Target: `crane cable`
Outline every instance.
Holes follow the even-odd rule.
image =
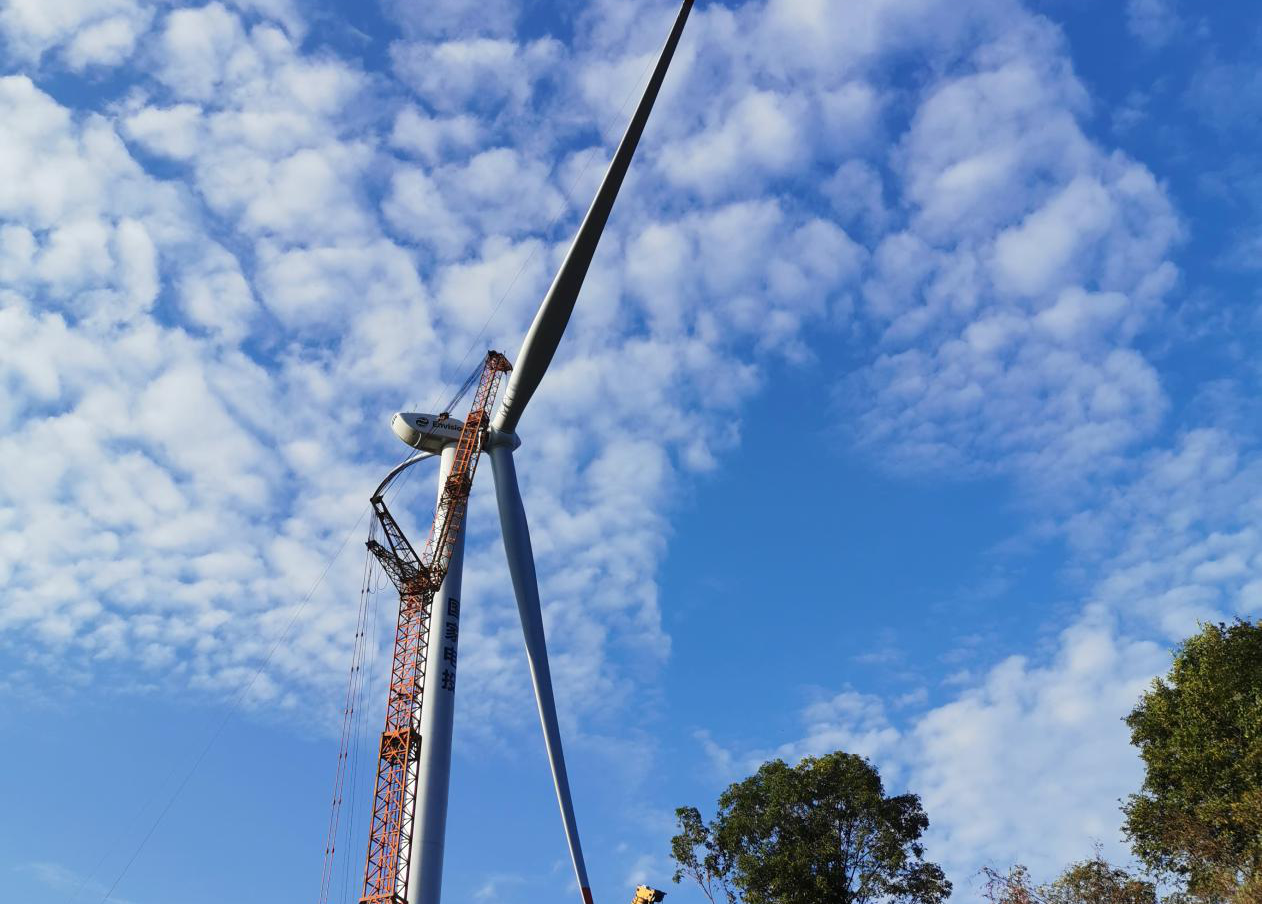
[[[361,509],[356,520],[327,561],[317,578],[296,606],[290,618],[247,681],[237,691],[220,721],[178,784],[168,797],[162,808],[100,899],[100,904],[106,904],[196,773],[201,764],[214,746],[282,645],[289,637],[301,616],[354,534],[358,532],[360,525],[371,509],[369,504]],[[107,848],[99,863],[81,882],[75,894],[76,899],[83,892],[92,876],[109,855],[111,848]],[[397,493],[401,482],[397,482],[390,488]],[[409,455],[404,455],[397,463],[402,464]],[[141,809],[141,813],[149,807],[147,802]]]
[[[302,614],[350,539],[357,531],[369,509],[366,505],[309,590],[297,606],[283,630],[273,643],[257,668],[237,693],[209,739],[202,748],[178,785],[102,898],[101,904],[108,901],[174,804],[223,732],[281,646],[289,636]]]
[[[354,740],[350,755],[350,812],[344,835],[344,849],[347,853],[344,858],[342,901],[349,901],[353,859],[352,843],[356,836],[356,828],[360,782],[359,775],[362,760],[360,749],[367,743],[368,721],[364,712],[364,704],[367,698],[366,689],[376,686],[378,653],[378,617],[379,609],[377,593],[381,590],[385,574],[378,567],[372,572],[377,578],[369,590],[372,597],[370,608],[371,623],[367,636],[373,640],[367,645],[368,657],[367,666],[359,682],[357,708],[357,724],[354,729]]]
[[[334,878],[339,822],[346,785],[350,754],[355,726],[360,687],[363,681],[362,665],[364,661],[371,594],[371,553],[366,549],[360,593],[356,629],[353,642],[352,659],[348,676],[339,746],[324,859],[319,904],[328,904],[329,894]]]
[[[453,397],[444,408],[443,412],[448,414],[455,409],[459,403],[478,381],[483,369],[480,361],[479,363],[465,380]]]

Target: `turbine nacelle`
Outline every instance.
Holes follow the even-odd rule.
[[[391,427],[396,436],[410,446],[431,453],[440,454],[444,446],[458,441],[464,425],[462,421],[451,417],[445,412],[437,415],[408,412],[401,412],[394,415],[391,422]]]

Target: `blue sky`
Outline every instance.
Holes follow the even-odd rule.
[[[1140,779],[1120,718],[1197,621],[1262,613],[1259,306],[1262,25],[1252,4],[1148,0],[753,0],[698,5],[558,358],[522,424],[519,468],[532,524],[578,814],[598,901],[624,900],[638,881],[666,885],[673,808],[702,806],[765,758],[847,749],[873,758],[891,789],[921,793],[931,822],[929,849],[969,901],[977,868],[1025,861],[1042,878],[1098,843],[1123,858],[1116,804]],[[355,606],[366,495],[403,450],[387,429],[392,411],[441,403],[486,345],[515,350],[674,14],[672,2],[219,2],[190,6],[122,0],[0,2],[0,586],[1,883],[9,897],[68,901],[125,902],[311,901],[317,892]],[[445,898],[515,904],[573,893],[486,479],[472,504]],[[393,508],[426,520],[432,476],[416,475]],[[348,850],[353,873],[362,857],[363,789]],[[381,643],[394,601],[378,593]],[[378,730],[370,692],[362,736]],[[701,900],[678,886],[671,904]]]

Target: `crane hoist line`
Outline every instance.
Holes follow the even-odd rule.
[[[387,508],[380,492],[370,499],[386,544],[370,539],[366,544],[398,590],[400,602],[388,691],[385,724],[380,743],[363,890],[360,904],[407,904],[421,744],[421,714],[427,688],[427,660],[435,596],[442,585],[463,526],[471,488],[502,377],[513,369],[504,354],[491,350],[486,355],[469,415],[462,425],[423,553],[419,556]]]

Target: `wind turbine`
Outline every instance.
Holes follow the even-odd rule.
[[[578,833],[556,711],[532,547],[513,456],[521,441],[516,432],[520,419],[548,369],[564,333],[605,226],[684,28],[694,0],[684,0],[645,90],[588,211],[524,339],[515,369],[499,353],[489,352],[473,411],[464,423],[445,414],[398,413],[391,422],[397,436],[420,451],[389,473],[372,499],[390,548],[369,543],[401,591],[401,615],[391,690],[406,686],[415,702],[411,712],[403,706],[397,728],[383,736],[363,904],[439,904],[450,770],[465,505],[478,455],[485,451],[491,460],[504,545],[522,626],[529,668],[564,831],[584,904],[593,902]],[[417,556],[385,508],[381,494],[403,469],[433,455],[441,455],[438,506],[425,557]],[[415,662],[400,668],[398,654],[407,618]],[[494,416],[488,415],[501,377],[512,371]],[[393,777],[383,784],[382,775],[392,770]]]

